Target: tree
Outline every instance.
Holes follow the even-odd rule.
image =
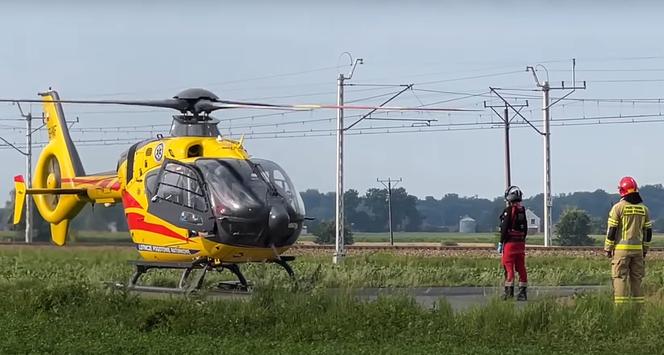
[[[393,226],[395,231],[415,231],[419,230],[422,224],[423,218],[417,207],[418,198],[408,194],[403,187],[392,189],[392,210]],[[388,205],[387,201],[388,197],[387,189],[382,189],[372,188],[367,191],[364,198],[364,205],[370,213],[371,220],[366,226],[366,231],[373,232],[383,232],[389,230],[388,215]]]
[[[317,244],[331,244],[335,243],[336,228],[335,221],[331,220],[332,221],[324,221],[320,222],[318,226],[313,233],[317,238],[313,241]],[[344,229],[344,245],[350,245],[354,243],[350,226],[346,225]]]
[[[305,207],[307,216],[315,218],[314,220],[308,220],[304,222],[310,232],[316,230],[321,221],[328,220],[335,217],[335,196],[334,192],[322,193],[315,189],[309,189],[300,194],[303,200]]]
[[[591,230],[591,220],[588,214],[583,210],[574,208],[564,211],[559,222],[556,226],[557,238],[561,246],[573,246],[592,245],[594,240],[588,236]]]

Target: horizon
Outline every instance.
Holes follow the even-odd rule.
[[[425,195],[424,197],[410,193],[406,188],[406,192],[410,195],[414,196],[421,200],[425,199],[428,197],[432,197],[439,200],[447,195],[456,194],[460,198],[465,198],[469,199],[473,198],[478,199],[484,199],[492,201],[496,199],[503,199],[500,195],[492,198],[484,196],[474,195],[464,195],[454,192],[447,192],[439,197],[432,195]],[[555,198],[564,195],[569,195],[577,193],[588,193],[603,192],[609,195],[618,195],[617,191],[613,193],[600,188],[591,191],[589,190],[581,190],[569,192],[560,192],[551,196]],[[314,190],[322,194],[335,193],[335,191],[322,191],[317,188],[307,188],[299,192],[302,193],[307,191]],[[648,184],[644,185],[640,185],[639,189],[647,187],[652,187],[661,189],[664,188],[663,184]],[[532,195],[525,195],[524,199],[529,199],[544,195],[540,191],[538,194]],[[362,195],[361,190],[350,188],[345,190],[346,191],[355,190]],[[385,190],[385,188],[374,187],[380,190]],[[393,188],[393,190],[400,188],[401,186]],[[365,192],[372,188],[371,187],[363,191]]]

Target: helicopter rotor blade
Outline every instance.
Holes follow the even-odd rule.
[[[0,102],[50,103],[81,104],[120,105],[156,107],[174,109],[184,114],[189,113],[196,115],[201,113],[208,114],[219,109],[261,109],[295,111],[308,111],[322,109],[371,110],[375,111],[450,112],[480,111],[481,110],[435,107],[407,107],[385,106],[351,105],[316,104],[276,104],[226,100],[219,99],[211,92],[201,89],[188,89],[171,99],[157,100],[50,100],[28,99],[0,99]]]
[[[390,111],[394,111],[449,112],[467,112],[480,111],[482,110],[451,108],[429,107],[405,107],[383,106],[369,106],[347,105],[306,104],[287,105],[281,104],[268,104],[244,102],[235,101],[219,100],[217,104],[209,112],[221,109],[239,108],[254,109],[288,110],[303,111],[308,111],[322,109],[335,109],[358,110]]]
[[[76,104],[89,104],[112,105],[122,105],[137,106],[156,107],[174,109],[182,112],[186,112],[189,106],[187,102],[183,100],[172,99],[154,100],[51,100],[29,99],[0,99],[0,102],[8,102],[12,103],[16,102],[25,103],[53,103]]]
[[[220,101],[213,102],[209,101],[204,101],[195,103],[194,107],[200,111],[197,112],[204,112],[208,113],[222,109],[237,109],[241,108],[246,109],[263,109],[274,110],[297,111],[309,111],[313,108],[303,107],[298,107],[291,105],[268,104],[254,103],[246,103],[227,101],[218,102]]]

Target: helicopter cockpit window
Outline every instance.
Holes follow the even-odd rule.
[[[198,159],[195,164],[201,169],[208,187],[210,191],[212,207],[215,215],[246,216],[250,215],[265,205],[266,198],[268,193],[268,186],[263,179],[254,172],[251,166],[247,161],[243,160],[230,159],[226,160],[204,159]]]
[[[296,212],[303,216],[305,215],[305,209],[303,201],[300,195],[297,191],[293,183],[284,170],[279,165],[272,161],[261,159],[252,159],[253,163],[257,164],[267,177],[268,181],[277,188],[278,192],[286,199]]]
[[[285,199],[293,208],[294,213],[304,216],[304,206],[300,197],[291,181],[283,170],[275,163],[265,160],[217,159],[198,159],[195,164],[201,169],[210,192],[214,214],[218,216],[249,216],[259,209],[266,206],[268,199],[280,196]]]
[[[157,171],[153,171],[149,173],[148,173],[145,178],[145,187],[148,197],[151,198],[153,197],[157,186],[157,178],[158,176]]]
[[[171,163],[167,163],[162,172],[157,188],[155,196],[158,199],[182,206],[202,212],[207,212],[207,207],[205,197],[194,171],[190,168],[177,164]]]

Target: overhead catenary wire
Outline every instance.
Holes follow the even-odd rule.
[[[350,131],[346,135],[379,135],[396,134],[419,133],[447,132],[458,131],[476,131],[492,129],[502,129],[503,127],[498,124],[487,124],[484,126],[454,128],[450,127],[446,128],[417,128],[401,129],[395,128],[368,132],[364,130]],[[318,133],[312,133],[294,134],[290,135],[286,134],[281,135],[277,134],[265,136],[257,136],[253,134],[248,134],[244,135],[245,140],[264,139],[304,138],[323,137],[333,136],[335,132],[320,132]],[[608,122],[600,123],[590,123],[584,122],[572,124],[564,124],[564,122],[551,122],[550,126],[555,127],[567,127],[578,126],[600,125],[630,124],[664,123],[664,119],[659,119],[655,120],[631,121]],[[513,128],[521,129],[529,127],[524,124],[516,124]]]
[[[72,132],[91,133],[148,133],[161,132],[172,126],[169,124],[146,124],[144,125],[105,126],[85,127],[76,127],[71,129]],[[225,129],[273,127],[303,124],[311,124],[323,122],[329,122],[335,117],[330,117],[307,119],[286,120],[275,122],[269,122],[225,127],[232,119],[222,119],[221,126]],[[584,102],[583,101],[618,103],[625,103],[621,100],[647,100],[648,103],[657,103],[661,104],[662,99],[651,98],[643,99],[601,99],[597,98],[581,99],[572,98],[564,101]],[[276,116],[285,116],[286,113],[279,113],[254,115],[235,118],[252,118]],[[23,128],[15,126],[0,125],[0,130],[10,130],[19,131]],[[615,116],[603,116],[601,117],[585,117],[589,119],[596,118],[601,118],[605,119]],[[350,115],[347,117],[361,117],[360,113],[355,115]],[[631,117],[623,114],[614,117]],[[643,117],[643,115],[636,115],[635,117]],[[477,96],[481,94],[473,94],[473,96]],[[466,113],[460,112],[456,115]],[[379,119],[378,115],[374,118]],[[370,117],[370,121],[374,117]]]
[[[591,125],[627,123],[645,123],[664,122],[664,119],[658,120],[636,120],[634,118],[663,117],[664,115],[660,114],[651,114],[649,115],[611,116],[606,116],[590,118],[578,117],[553,120],[551,125],[556,126]],[[493,122],[466,122],[454,123],[430,124],[425,127],[419,126],[405,125],[373,126],[360,128],[348,132],[360,131],[358,132],[376,131],[387,132],[390,130],[410,130],[414,132],[440,131],[438,128],[452,129],[456,127],[479,128],[490,126],[497,128],[502,128],[502,123],[495,121]],[[251,131],[230,131],[229,135],[244,135],[246,138],[260,136],[273,136],[299,134],[306,134],[306,136],[317,133],[327,133],[332,134],[336,131],[333,129],[309,129],[305,130],[286,130],[257,132]],[[526,126],[527,124],[522,121],[516,121],[512,123],[516,126]],[[543,120],[535,120],[531,123],[537,123],[541,124]],[[607,122],[601,120],[611,120],[619,120]]]
[[[460,122],[458,123],[432,124],[427,127],[416,127],[403,125],[381,126],[366,127],[348,131],[347,134],[353,135],[370,134],[424,133],[429,132],[458,131],[467,131],[493,129],[498,129],[502,127],[498,122]],[[664,123],[664,119],[649,119],[645,120],[642,118],[664,117],[662,113],[654,114],[614,115],[583,117],[569,117],[552,119],[551,126],[564,127],[602,125],[659,123]],[[311,129],[311,130],[256,132],[231,132],[225,135],[244,135],[246,139],[267,139],[307,137],[320,137],[334,135],[335,129]],[[95,139],[85,139],[73,140],[77,145],[86,146],[101,146],[124,145],[155,137],[153,136],[124,137]],[[513,128],[522,128],[526,126],[524,122],[515,121]],[[35,146],[42,147],[49,142],[41,141],[33,143]],[[25,144],[14,142],[17,148],[25,148]],[[13,149],[5,144],[0,144],[0,149]],[[542,120],[533,120],[532,123],[541,124]]]

